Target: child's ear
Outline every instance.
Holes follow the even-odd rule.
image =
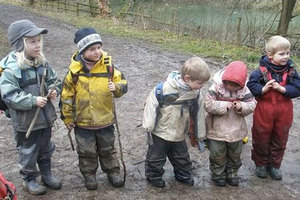
[[[185,75],[183,78],[184,82],[188,83],[189,81],[190,83],[190,79],[191,80],[189,75]]]
[[[273,54],[271,52],[267,52],[266,54],[268,57],[269,58],[273,58]]]

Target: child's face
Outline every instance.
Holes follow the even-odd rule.
[[[242,87],[236,83],[228,81],[223,81],[224,87],[228,90],[234,92],[238,90],[242,89]]]
[[[203,82],[198,80],[192,81],[190,80],[189,82],[185,82],[192,88],[190,89],[197,90],[201,89],[204,85],[204,83]]]
[[[274,55],[269,55],[269,58],[271,62],[272,63],[276,65],[282,66],[286,65],[289,59],[290,53],[290,49],[286,49],[284,50],[285,49],[277,51]]]
[[[34,57],[35,58],[39,56],[40,55],[41,47],[41,36],[39,35],[31,37],[26,37],[25,40],[25,47],[24,49],[26,56],[30,57]]]
[[[90,47],[83,53],[83,57],[91,61],[95,61],[95,62],[99,60],[102,54],[102,45],[100,44],[95,44]]]

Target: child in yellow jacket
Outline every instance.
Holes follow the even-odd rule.
[[[106,55],[108,54],[102,50],[102,41],[100,35],[92,28],[82,28],[76,32],[74,42],[77,44],[78,50],[73,56],[69,69],[64,81],[61,97],[61,105],[62,119],[69,130],[74,129],[77,146],[77,151],[79,159],[79,167],[85,181],[86,188],[90,190],[95,190],[98,186],[96,179],[96,174],[99,160],[102,170],[107,174],[110,184],[115,187],[120,187],[124,185],[124,181],[120,178],[119,173],[120,169],[115,150],[114,145],[115,138],[114,133],[113,97],[118,98],[127,92],[127,82],[121,72],[111,65],[111,57]]]

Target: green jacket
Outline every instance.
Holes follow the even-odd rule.
[[[3,100],[8,106],[13,125],[16,131],[21,132],[26,132],[29,127],[32,120],[35,112],[37,108],[36,103],[37,103],[36,98],[37,96],[41,96],[40,91],[40,84],[42,75],[44,70],[47,70],[44,88],[45,94],[47,94],[47,91],[51,88],[58,77],[54,70],[50,67],[48,63],[34,67],[24,66],[24,69],[21,70],[18,66],[15,54],[15,52],[12,52],[0,61],[0,66],[5,69],[1,76],[0,80],[0,84],[1,94]],[[56,114],[54,106],[50,99],[39,114],[38,119],[33,129],[34,130],[45,128],[52,126],[56,118]],[[55,88],[58,94],[60,93],[61,89],[61,82]]]

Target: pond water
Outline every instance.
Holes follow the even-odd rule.
[[[251,37],[256,38],[258,37],[267,30],[270,30],[267,32],[275,32],[277,28],[280,16],[280,8],[274,8],[274,10],[265,10],[261,9],[257,10],[253,9],[243,9],[239,8],[235,9],[222,7],[214,7],[206,5],[199,5],[180,3],[168,3],[148,1],[142,1],[130,8],[130,12],[150,16],[154,19],[167,23],[183,25],[185,27],[197,30],[201,30],[201,34],[205,33],[211,37],[219,38],[220,37],[224,37],[225,30],[228,37],[236,35],[238,20],[241,19],[241,37]],[[289,33],[300,33],[300,16],[296,16],[291,22],[289,28]],[[124,1],[116,0],[112,0],[110,5],[114,13],[118,13],[124,5]],[[129,18],[133,16],[125,16]]]

